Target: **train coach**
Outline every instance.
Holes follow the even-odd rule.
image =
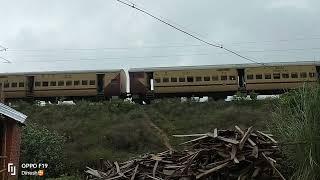
[[[121,69],[117,70],[71,71],[38,72],[16,73],[0,73],[0,97],[3,99],[18,99],[29,98],[43,100],[50,100],[54,101],[58,98],[62,97],[65,99],[72,99],[70,100],[89,98],[101,98],[108,99],[114,97],[121,97],[126,95],[126,76],[124,70]]]
[[[277,63],[255,64],[236,64],[232,65],[198,66],[172,67],[148,68],[135,68],[129,70],[130,84],[130,91],[134,100],[146,101],[147,102],[153,98],[170,97],[184,97],[199,96],[197,97],[207,96],[215,98],[225,97],[229,95],[233,95],[238,91],[244,91],[248,92],[253,91],[264,94],[274,94],[283,92],[289,89],[297,88],[305,82],[315,83],[319,78],[320,66],[320,62],[294,62],[292,63]]]

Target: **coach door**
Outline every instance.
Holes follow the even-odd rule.
[[[97,93],[100,94],[104,94],[104,84],[105,74],[97,74]]]
[[[28,97],[33,96],[34,88],[34,76],[27,76],[27,81],[26,92],[26,96]]]
[[[237,69],[238,75],[238,82],[239,88],[245,88],[245,77],[244,79],[245,75],[244,69]]]
[[[317,76],[318,80],[320,80],[320,66],[316,66]]]

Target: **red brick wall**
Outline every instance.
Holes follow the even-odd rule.
[[[6,149],[7,149],[6,155],[7,153],[7,158],[6,163],[13,163],[14,166],[16,166],[16,176],[13,176],[8,173],[7,175],[8,179],[9,180],[14,180],[18,179],[18,173],[20,152],[21,136],[21,127],[15,121],[11,120],[7,120],[7,141],[7,145]]]

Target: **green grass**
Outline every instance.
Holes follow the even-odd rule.
[[[57,132],[65,137],[66,141],[64,148],[67,164],[70,173],[79,174],[88,166],[95,167],[99,158],[114,160],[123,160],[148,152],[157,152],[165,149],[158,132],[148,124],[150,120],[164,131],[169,136],[171,145],[176,145],[178,140],[172,138],[171,134],[198,133],[207,132],[215,128],[234,128],[234,125],[239,125],[243,127],[253,126],[259,129],[266,129],[266,122],[270,120],[270,101],[256,101],[240,103],[228,102],[213,102],[198,103],[190,102],[182,103],[174,99],[166,99],[154,103],[150,105],[144,106],[121,102],[110,102],[98,103],[80,102],[73,106],[69,105],[40,107],[35,105],[30,105],[22,102],[18,103],[17,109],[28,115],[27,123],[35,123]]]
[[[267,121],[271,119],[270,112],[270,101],[249,101],[239,104],[239,102],[226,102],[222,101],[214,102],[216,101],[199,103],[191,102],[181,103],[174,99],[167,99],[145,107],[145,110],[155,124],[165,131],[168,135],[179,134],[205,133],[211,131],[215,128],[234,129],[235,124],[245,128],[252,126],[258,129],[265,129]],[[177,139],[169,136],[171,143],[175,145],[183,139]]]
[[[292,179],[302,179],[315,180],[320,179],[320,136],[320,86],[314,86],[304,85],[306,86],[282,96],[277,103],[273,116],[272,121],[269,125],[270,130],[274,133],[281,142],[294,143],[291,145],[284,145],[282,149],[287,158],[285,166],[290,168],[287,170],[293,173]]]

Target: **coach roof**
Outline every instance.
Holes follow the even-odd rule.
[[[255,67],[261,67],[265,66],[267,67],[278,66],[297,65],[319,65],[320,67],[320,61],[300,61],[298,62],[285,62],[265,63],[259,63],[261,64],[256,63],[238,64],[231,64],[213,65],[209,65],[189,66],[182,66],[164,67],[160,67],[140,68],[133,68],[129,69],[129,72],[144,72],[163,71],[167,71],[186,70],[192,70],[196,69],[200,70],[205,69],[227,68],[237,68],[242,69],[240,68]]]
[[[97,73],[97,74],[101,73],[116,72],[125,71],[122,69],[109,69],[105,70],[80,70],[62,71],[48,71],[30,72],[16,72],[0,73],[0,75],[35,75],[58,74],[73,74],[90,73]]]

